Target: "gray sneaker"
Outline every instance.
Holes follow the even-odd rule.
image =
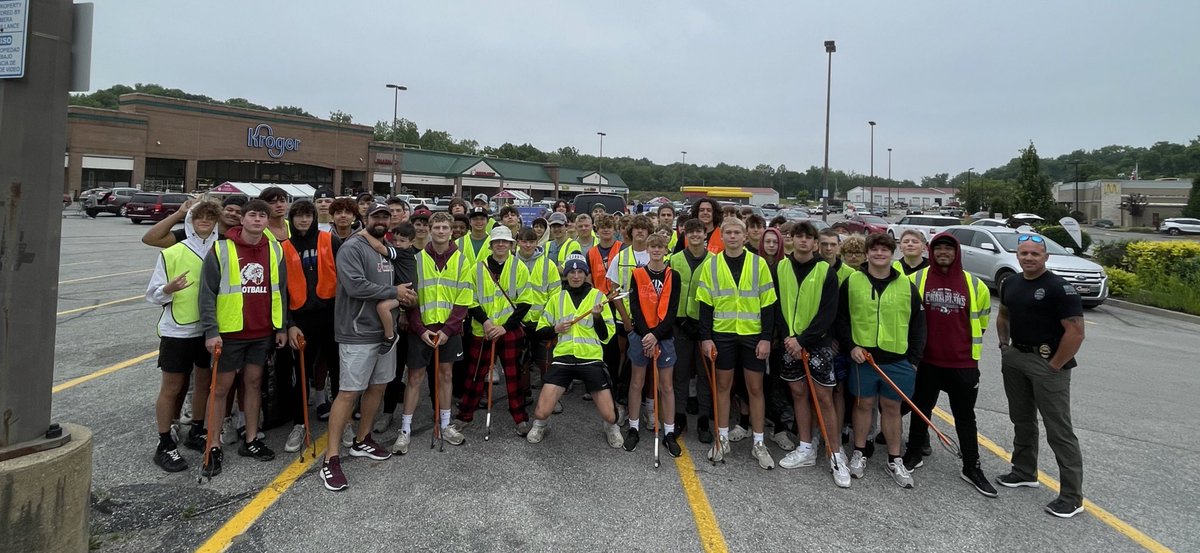
[[[831,470],[836,486],[843,488],[849,488],[851,483],[851,476],[848,469],[846,455],[842,452],[838,451],[833,458],[830,459],[831,465]]]
[[[295,452],[300,450],[303,445],[305,432],[305,427],[301,424],[293,425],[293,428],[289,434],[284,447],[284,452]]]
[[[790,438],[790,437],[786,431],[780,431],[772,434],[771,438],[777,445],[781,449],[788,452],[795,450],[797,446]],[[814,450],[817,443],[813,443]]]
[[[447,443],[457,446],[463,444],[465,441],[465,437],[459,427],[455,424],[451,424],[442,429],[442,436]]]
[[[866,464],[866,459],[861,451],[855,449],[850,460],[848,469],[852,477],[862,479],[864,476]]]
[[[517,435],[522,437],[526,437],[530,431],[532,426],[529,421],[522,421],[516,425],[516,429]]]
[[[409,433],[401,432],[392,446],[391,451],[396,454],[402,455],[407,454],[411,438]]]
[[[817,457],[816,450],[811,447],[800,446],[795,448],[781,459],[779,466],[785,469],[792,469],[800,467],[814,466]]]
[[[896,459],[895,462],[889,461],[884,469],[900,487],[907,489],[913,489],[913,478],[901,459]]]
[[[548,428],[549,425],[533,423],[525,437],[528,442],[534,444],[540,443],[543,439]]]
[[[607,441],[610,447],[617,449],[622,448],[624,444],[624,439],[621,433],[620,427],[616,424],[606,424],[606,428],[605,432],[607,437]]]
[[[765,443],[759,442],[752,445],[752,454],[756,459],[760,467],[765,470],[772,470],[775,465],[774,461]]]
[[[730,452],[730,448],[729,441],[727,437],[722,436],[717,439],[712,448],[708,452],[706,457],[712,462],[723,461],[725,456]]]
[[[373,426],[373,431],[376,433],[382,433],[387,431],[393,420],[393,415],[390,413],[382,413],[377,416]]]

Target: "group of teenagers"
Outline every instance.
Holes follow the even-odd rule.
[[[379,460],[408,453],[423,382],[434,405],[432,440],[461,446],[470,432],[491,433],[491,387],[502,376],[515,433],[534,445],[545,440],[565,393],[580,386],[599,413],[608,446],[633,452],[648,431],[676,458],[691,412],[708,460],[721,463],[732,455],[732,443],[750,439],[750,455],[763,470],[777,465],[764,437],[786,452],[777,464],[784,469],[826,466],[840,488],[863,476],[877,444],[884,450],[882,470],[905,489],[931,452],[927,423],[941,391],[948,393],[962,455],[962,479],[988,498],[998,496],[980,466],[974,409],[980,379],[979,364],[992,305],[987,285],[962,269],[960,245],[949,232],[927,238],[912,230],[897,242],[886,234],[849,235],[805,221],[772,221],[701,198],[680,218],[669,203],[648,214],[610,214],[598,203],[590,213],[573,213],[565,202],[527,228],[510,205],[494,217],[483,194],[437,214],[395,198],[382,205],[371,197],[337,198],[327,188],[292,204],[282,189],[269,188],[254,200],[197,201],[148,231],[143,241],[163,248],[145,297],[164,308],[159,323],[162,387],[155,407],[160,441],[153,460],[167,472],[188,469],[171,430],[190,391],[191,427],[177,433],[184,446],[203,452],[202,475],[219,475],[223,460],[219,420],[236,429],[237,455],[264,461],[275,458],[259,430],[265,366],[290,374],[289,404],[295,420],[284,450],[297,452],[309,438],[308,404],[331,429],[319,475],[329,491],[349,487],[340,454]],[[1009,487],[1033,486],[1027,464],[995,480]],[[400,404],[399,434],[390,448],[377,443],[372,434],[387,431]],[[926,416],[911,416],[905,441],[902,427],[910,403]],[[476,424],[477,411],[487,406],[487,423]]]

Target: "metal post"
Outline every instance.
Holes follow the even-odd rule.
[[[1075,189],[1074,194],[1075,198],[1074,199],[1074,211],[1080,212],[1079,201],[1079,166],[1081,162],[1078,160],[1074,160],[1067,163],[1074,165],[1075,169],[1075,180],[1074,187]]]
[[[681,151],[682,156],[681,171],[681,189],[685,184],[685,178],[684,176],[686,168],[686,159],[687,151]]]
[[[871,195],[869,205],[869,210],[873,210],[875,206],[874,203],[874,175],[873,164],[874,160],[873,151],[873,142],[874,128],[877,122],[873,121],[868,121],[870,128],[870,193]]]
[[[603,188],[604,178],[602,173],[603,163],[603,140],[607,133],[603,132],[596,132],[599,136],[599,152],[598,185],[598,191],[603,194]]]
[[[392,165],[390,191],[392,196],[397,195],[396,179],[396,175],[398,163],[397,144],[398,95],[399,91],[407,90],[406,86],[391,84],[386,84],[387,88],[394,89],[394,106],[392,126],[393,133],[392,136]],[[372,177],[372,190],[373,188],[373,175]]]
[[[893,148],[887,148],[888,154],[888,207],[889,211],[893,204],[892,197],[892,188],[893,186],[891,173],[892,161],[892,154]]]
[[[963,200],[964,207],[968,211],[970,211],[969,196],[970,192],[970,188],[971,174],[973,170],[973,167],[967,169],[967,178],[966,189]]]
[[[836,50],[835,40],[828,40],[823,43],[828,56],[827,69],[827,96],[825,124],[824,161],[822,184],[822,220],[827,222],[829,207],[829,197],[831,194],[828,188],[829,154],[830,112],[831,86],[831,73],[832,55]]]

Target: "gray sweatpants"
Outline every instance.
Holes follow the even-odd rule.
[[[1022,352],[1012,347],[1005,347],[1002,353],[1002,376],[1009,405],[1010,419],[1014,426],[1012,465],[1015,474],[1028,482],[1036,479],[1039,442],[1038,415],[1040,411],[1046,430],[1047,440],[1056,457],[1061,483],[1060,497],[1076,505],[1082,504],[1083,461],[1078,440],[1073,430],[1070,411],[1070,382],[1073,369],[1055,372],[1039,354]]]

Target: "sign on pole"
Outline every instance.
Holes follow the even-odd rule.
[[[0,79],[15,78],[22,78],[24,74],[29,0],[0,0]]]

